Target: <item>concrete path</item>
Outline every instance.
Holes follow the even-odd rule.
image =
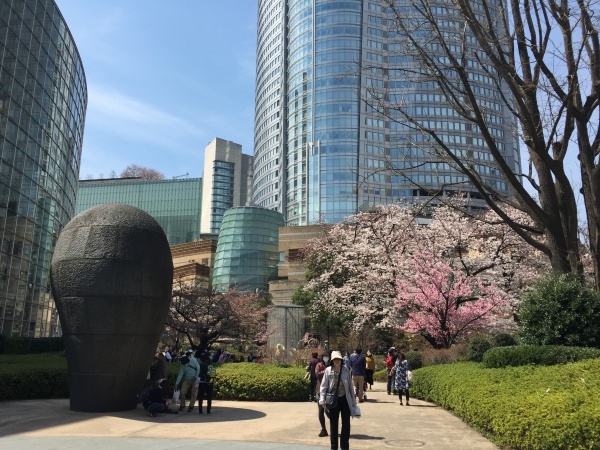
[[[174,415],[159,414],[156,418],[148,417],[140,404],[137,410],[106,414],[71,412],[68,399],[52,400],[13,401],[0,403],[0,449],[83,449],[90,450],[110,448],[118,449],[137,448],[146,450],[163,449],[186,449],[203,444],[212,449],[287,450],[304,450],[329,448],[329,437],[317,437],[320,430],[317,415],[317,404],[309,402],[295,403],[213,401],[212,415],[199,415],[196,407],[193,412]],[[423,449],[498,449],[493,444],[451,414],[432,404],[417,400],[411,400],[411,406],[400,406],[396,396],[387,396],[384,383],[375,383],[373,391],[367,391],[368,400],[360,405],[363,417],[352,420],[350,445],[352,449],[418,448]]]

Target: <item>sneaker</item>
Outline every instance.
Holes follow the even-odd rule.
[[[387,395],[391,395],[391,392],[388,392]]]
[[[324,437],[328,436],[328,433],[326,429],[322,429],[318,436],[320,437]]]

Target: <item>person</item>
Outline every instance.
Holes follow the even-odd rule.
[[[410,368],[404,353],[400,352],[397,357],[395,364],[396,371],[395,380],[395,388],[398,392],[400,403],[402,406],[402,394],[405,390],[406,400],[406,405],[409,406],[409,386],[407,373]]]
[[[247,358],[247,361],[250,362],[254,362],[255,357],[254,356],[252,352],[250,352]]]
[[[197,392],[199,415],[203,415],[203,401],[205,397],[207,401],[207,407],[206,411],[207,415],[211,415],[212,399],[213,385],[215,369],[210,363],[211,359],[209,355],[202,355],[199,372],[198,394]]]
[[[317,401],[317,396],[316,387],[317,381],[315,371],[317,365],[320,361],[318,357],[318,352],[312,352],[311,358],[308,364],[308,370],[310,378],[310,390],[309,401]]]
[[[195,357],[195,351],[191,349],[189,349],[186,354],[186,356],[190,359],[190,363],[189,364],[192,368],[200,370],[199,369],[200,365],[198,361]]]
[[[147,415],[151,417],[156,417],[157,413],[162,413],[177,414],[179,411],[174,411],[168,408],[166,399],[164,394],[167,392],[166,385],[165,387],[166,380],[163,380],[159,385],[151,389],[146,400],[143,405],[147,411]]]
[[[158,386],[163,380],[167,378],[167,371],[165,359],[165,355],[161,352],[157,351],[154,357],[154,362],[150,369],[150,378],[154,386]]]
[[[394,377],[392,374],[392,370],[394,366],[396,357],[395,350],[394,346],[389,348],[388,353],[386,360],[387,378],[387,394],[391,396],[394,382]]]
[[[339,419],[341,414],[342,421],[341,434],[339,434],[339,447],[343,450],[349,450],[350,424],[350,418],[355,416],[356,401],[352,386],[352,381],[350,371],[347,367],[343,365],[343,359],[340,351],[333,351],[331,355],[332,365],[326,369],[323,378],[320,389],[320,397],[319,402],[323,407],[330,420],[330,439],[331,449],[338,450],[338,441]],[[326,402],[326,395],[329,391],[337,393],[337,407],[330,409],[328,408]]]
[[[172,360],[172,356],[169,350],[169,347],[165,347],[164,353],[166,361],[167,362],[171,362]]]
[[[352,380],[356,396],[359,400],[359,404],[360,403],[364,402],[367,398],[366,394],[364,394],[364,385],[366,365],[366,358],[364,354],[362,354],[362,348],[357,347],[354,352],[354,357],[351,357],[352,367]]]
[[[213,364],[219,362],[219,359],[222,353],[222,351],[219,347],[214,353],[212,357],[212,362]]]
[[[349,352],[346,352],[344,357],[343,358],[343,363],[346,368],[350,370],[351,370],[351,363],[350,356]]]
[[[315,369],[316,380],[316,391],[320,398],[320,390],[323,377],[325,371],[329,364],[330,356],[330,352],[326,349],[321,356],[321,360],[317,365]],[[320,437],[324,437],[328,436],[325,421],[325,409],[318,403],[318,414],[319,422],[321,426],[321,430],[318,436]]]
[[[373,377],[376,365],[375,364],[375,359],[372,354],[370,350],[367,350],[366,357],[365,381],[365,391],[368,384],[368,388],[372,390],[373,381]]]
[[[191,393],[190,404],[188,409],[188,413],[192,411],[194,407],[197,395],[197,386],[195,382],[199,374],[199,367],[195,368],[191,366],[189,357],[183,356],[180,361],[180,368],[174,388],[177,390],[180,382],[183,378],[180,395],[180,404],[179,411],[181,411],[185,408],[186,404],[185,398],[188,391],[191,387]]]

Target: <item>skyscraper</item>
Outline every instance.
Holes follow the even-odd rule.
[[[231,141],[216,138],[206,146],[204,156],[203,189],[201,232],[205,234],[218,234],[225,211],[231,207],[246,206],[251,202],[252,194],[253,156],[242,153],[242,146]]]
[[[365,101],[375,89],[388,100],[395,98],[411,103],[415,115],[439,125],[441,137],[452,143],[453,150],[480,161],[478,165],[486,182],[508,196],[509,192],[478,131],[467,120],[456,116],[430,83],[413,83],[403,77],[401,69],[410,68],[411,60],[398,52],[398,36],[392,28],[393,15],[383,0],[259,0],[258,23],[255,128],[254,203],[259,206],[280,211],[289,225],[303,225],[319,222],[334,223],[351,214],[382,204],[414,201],[440,185],[452,185],[448,190],[461,191],[481,202],[477,193],[464,176],[445,164],[433,161],[418,133],[380,114]],[[512,118],[507,108],[498,101],[501,93],[484,67],[473,64],[472,73],[482,84],[478,92],[480,101],[491,106],[496,139],[510,166],[518,170],[520,162]],[[446,9],[439,8],[439,26],[455,32],[452,24],[444,22]],[[408,177],[419,184],[419,188],[393,170],[413,167],[408,170]],[[401,0],[395,3],[400,8],[411,8],[411,1]]]
[[[87,99],[87,88],[82,62],[69,29],[54,0],[0,0],[0,334],[7,335],[39,337],[57,334],[57,318],[50,292],[49,277],[50,261],[58,235],[74,214]]]

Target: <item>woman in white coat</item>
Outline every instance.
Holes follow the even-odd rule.
[[[350,417],[354,417],[355,413],[356,401],[353,388],[352,379],[350,372],[342,363],[343,358],[339,351],[332,351],[331,358],[332,365],[325,370],[320,389],[320,393],[319,404],[323,407],[330,420],[330,435],[331,449],[338,449],[339,416],[342,416],[342,426],[339,441],[339,449],[344,450],[349,450],[350,424]],[[326,402],[326,393],[337,393],[337,406],[334,408],[328,408]]]

